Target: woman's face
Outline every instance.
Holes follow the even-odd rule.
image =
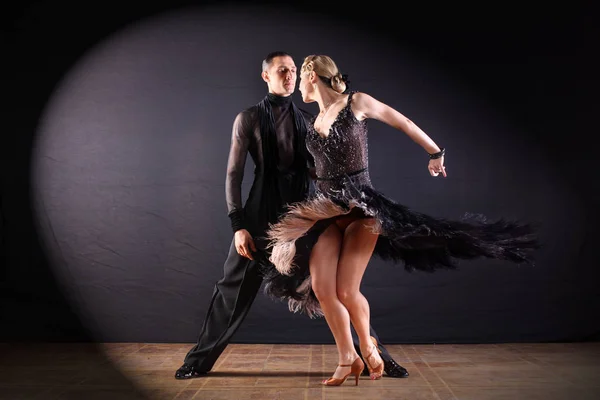
[[[301,72],[300,77],[299,89],[302,95],[302,99],[305,103],[309,103],[314,101],[313,92],[314,94],[314,88],[310,81],[309,74],[308,72]]]

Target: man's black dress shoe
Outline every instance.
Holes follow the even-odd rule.
[[[408,371],[403,367],[398,364],[395,360],[392,359],[388,361],[384,361],[384,371],[387,376],[395,378],[401,378],[408,377],[409,375]],[[366,367],[363,371],[363,376],[369,376],[369,372]]]
[[[394,360],[390,359],[391,360],[384,361],[384,370],[387,375],[391,377],[397,378],[401,378],[408,377],[409,375],[408,371]]]
[[[207,374],[207,372],[198,370],[197,367],[192,366],[184,363],[180,368],[176,371],[175,376],[176,379],[188,379],[197,377],[202,376]]]

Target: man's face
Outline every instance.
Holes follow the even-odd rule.
[[[288,56],[282,56],[274,58],[269,69],[262,74],[264,79],[267,83],[269,88],[269,92],[281,96],[289,96],[294,92],[297,78],[297,68],[292,58]]]

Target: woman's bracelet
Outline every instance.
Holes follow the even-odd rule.
[[[445,155],[445,148],[441,148],[441,150],[439,152],[431,154],[429,154],[429,158],[432,159],[437,159]]]

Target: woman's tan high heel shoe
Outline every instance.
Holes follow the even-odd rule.
[[[371,340],[374,345],[374,349],[370,352],[368,356],[364,358],[368,368],[371,380],[377,380],[381,378],[384,370],[384,364],[383,359],[374,369],[370,364],[369,360],[372,356],[375,349],[376,349],[380,355],[381,351],[378,346],[377,341],[374,337],[371,336]]]
[[[360,357],[357,357],[352,364],[338,365],[340,367],[351,367],[351,371],[342,378],[334,378],[332,377],[328,379],[323,381],[323,384],[327,386],[339,386],[345,382],[347,378],[351,375],[355,375],[355,386],[359,386],[358,385],[359,378],[363,371],[365,367],[363,362]]]

